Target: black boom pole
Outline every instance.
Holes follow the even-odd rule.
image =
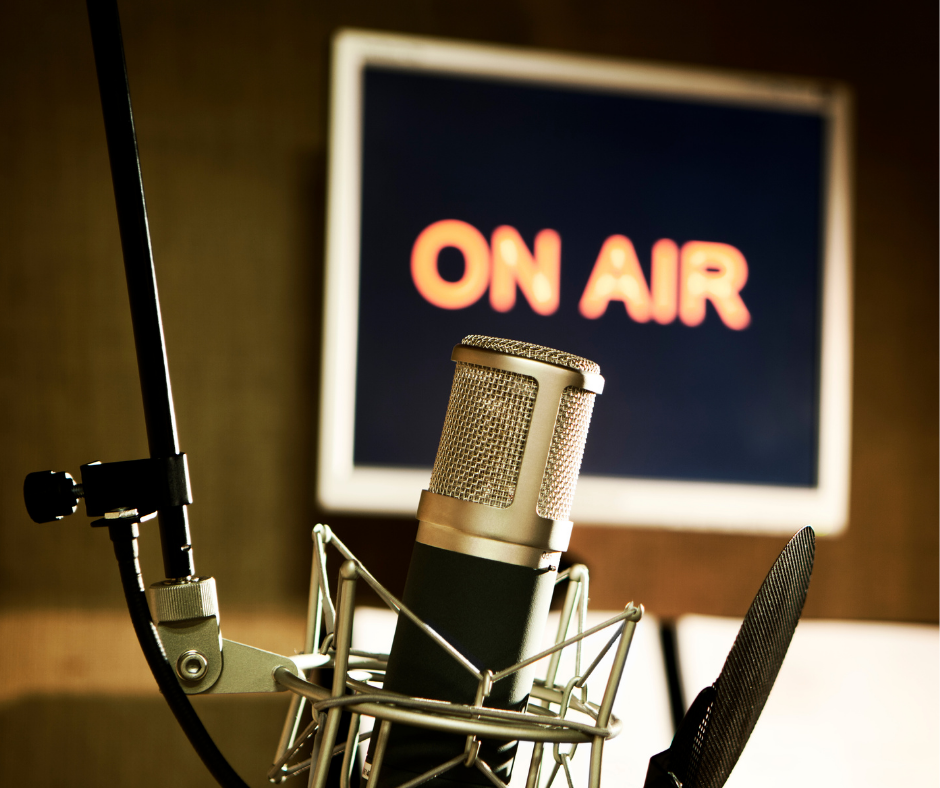
[[[165,458],[180,454],[175,416],[150,239],[118,10],[115,0],[88,0],[87,4],[121,238],[138,364],[149,449],[151,458]],[[168,578],[185,578],[195,574],[186,506],[168,506],[159,510],[159,523],[165,573]]]
[[[169,461],[159,465],[185,467],[185,457],[180,455],[157,289],[117,5],[115,0],[87,0],[87,6],[110,160],[129,297],[149,447],[151,458]],[[158,685],[185,734],[217,782],[225,788],[248,788],[213,742],[178,681],[177,672],[169,662],[149,610],[137,555],[137,522],[112,519],[108,525],[120,571],[123,589],[137,637]],[[187,479],[169,480],[170,487],[179,488],[157,508],[166,578],[183,581],[192,578],[194,571],[186,506],[174,504],[180,500],[190,501]],[[53,516],[68,514],[67,507],[52,512]],[[136,463],[116,463],[112,466],[128,466]]]

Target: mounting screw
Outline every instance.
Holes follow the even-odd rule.
[[[180,655],[177,661],[176,670],[177,674],[181,680],[192,682],[197,682],[204,678],[208,670],[208,663],[204,655],[198,651],[194,650],[189,650]]]

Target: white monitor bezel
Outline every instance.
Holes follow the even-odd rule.
[[[584,524],[730,531],[738,533],[787,534],[808,523],[821,534],[837,534],[847,526],[850,460],[851,404],[851,240],[850,95],[844,87],[816,81],[610,59],[346,29],[335,36],[332,60],[325,301],[316,497],[321,508],[335,511],[392,515],[414,515],[420,491],[427,486],[431,467],[412,469],[353,466],[353,448],[358,310],[363,72],[366,65],[628,93],[817,112],[827,119],[828,138],[819,408],[818,486],[810,488],[580,476],[571,519]]]

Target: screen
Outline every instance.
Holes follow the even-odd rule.
[[[453,369],[446,361],[455,342],[472,333],[530,341],[585,356],[599,363],[608,385],[597,402],[581,471],[598,475],[803,485],[816,482],[818,330],[824,133],[820,116],[592,93],[372,68],[365,69],[360,297],[354,462],[362,465],[422,466],[434,459]],[[459,297],[468,262],[458,246],[466,229],[455,222],[468,224],[489,247],[488,286]],[[420,237],[442,221],[455,223],[429,272],[414,270],[411,262]],[[536,239],[550,234],[554,248],[542,255],[552,270],[541,277],[550,305],[544,308],[518,272],[525,261],[537,277]],[[671,284],[666,314],[653,315],[651,258],[658,243],[669,267],[655,272]],[[719,252],[680,279],[681,258],[697,246]],[[494,304],[494,264],[507,269],[512,291],[504,304]],[[747,317],[731,319],[717,310],[733,299]],[[422,278],[451,285],[422,294]],[[394,350],[408,348],[406,364]]]
[[[541,81],[502,74],[430,68],[366,58],[358,64],[357,235],[356,277],[351,441],[351,469],[429,470],[437,450],[453,373],[450,351],[466,334],[481,334],[542,344],[598,362],[607,385],[596,403],[581,470],[583,480],[676,482],[691,489],[818,491],[820,484],[824,311],[832,200],[832,117],[816,103],[732,100],[695,94],[696,73],[689,72],[685,91],[626,90],[600,84]]]

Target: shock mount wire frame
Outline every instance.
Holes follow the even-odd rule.
[[[498,672],[478,667],[384,588],[327,525],[319,524],[313,528],[313,556],[304,654],[292,658],[303,671],[321,667],[334,671],[330,690],[300,678],[279,667],[274,678],[293,695],[268,779],[275,783],[310,769],[309,788],[324,788],[332,759],[342,753],[341,788],[348,788],[359,745],[373,735],[377,738],[371,765],[366,766],[364,788],[377,785],[392,724],[403,724],[467,736],[462,754],[397,787],[413,788],[460,765],[477,768],[498,788],[507,787],[479,757],[480,736],[534,743],[525,788],[537,788],[546,743],[551,745],[554,764],[546,785],[550,787],[561,770],[569,787],[573,788],[570,761],[579,744],[591,744],[589,787],[598,788],[604,742],[620,733],[622,723],[611,713],[636,625],[644,610],[629,603],[623,612],[585,631],[589,582],[588,568],[578,564],[559,574],[556,582],[569,581],[554,646]],[[407,697],[373,685],[383,680],[389,656],[351,649],[356,584],[363,579],[393,611],[408,618],[478,681],[473,705]],[[488,708],[483,705],[495,682],[547,657],[549,661],[545,678],[535,680],[525,712]],[[613,662],[600,704],[589,702],[587,681],[605,656],[616,645]],[[610,627],[614,632],[593,662],[582,672],[582,640]],[[343,558],[334,606],[327,583],[326,547],[329,543]],[[562,685],[556,681],[563,649],[575,646],[574,675]],[[351,714],[347,741],[336,743],[342,712]],[[290,762],[312,735],[312,756],[295,764]],[[375,718],[377,730],[360,734],[362,716]],[[302,732],[299,725],[308,703],[314,719]],[[568,718],[568,712],[576,712],[589,722]],[[576,635],[566,636],[576,618]]]

